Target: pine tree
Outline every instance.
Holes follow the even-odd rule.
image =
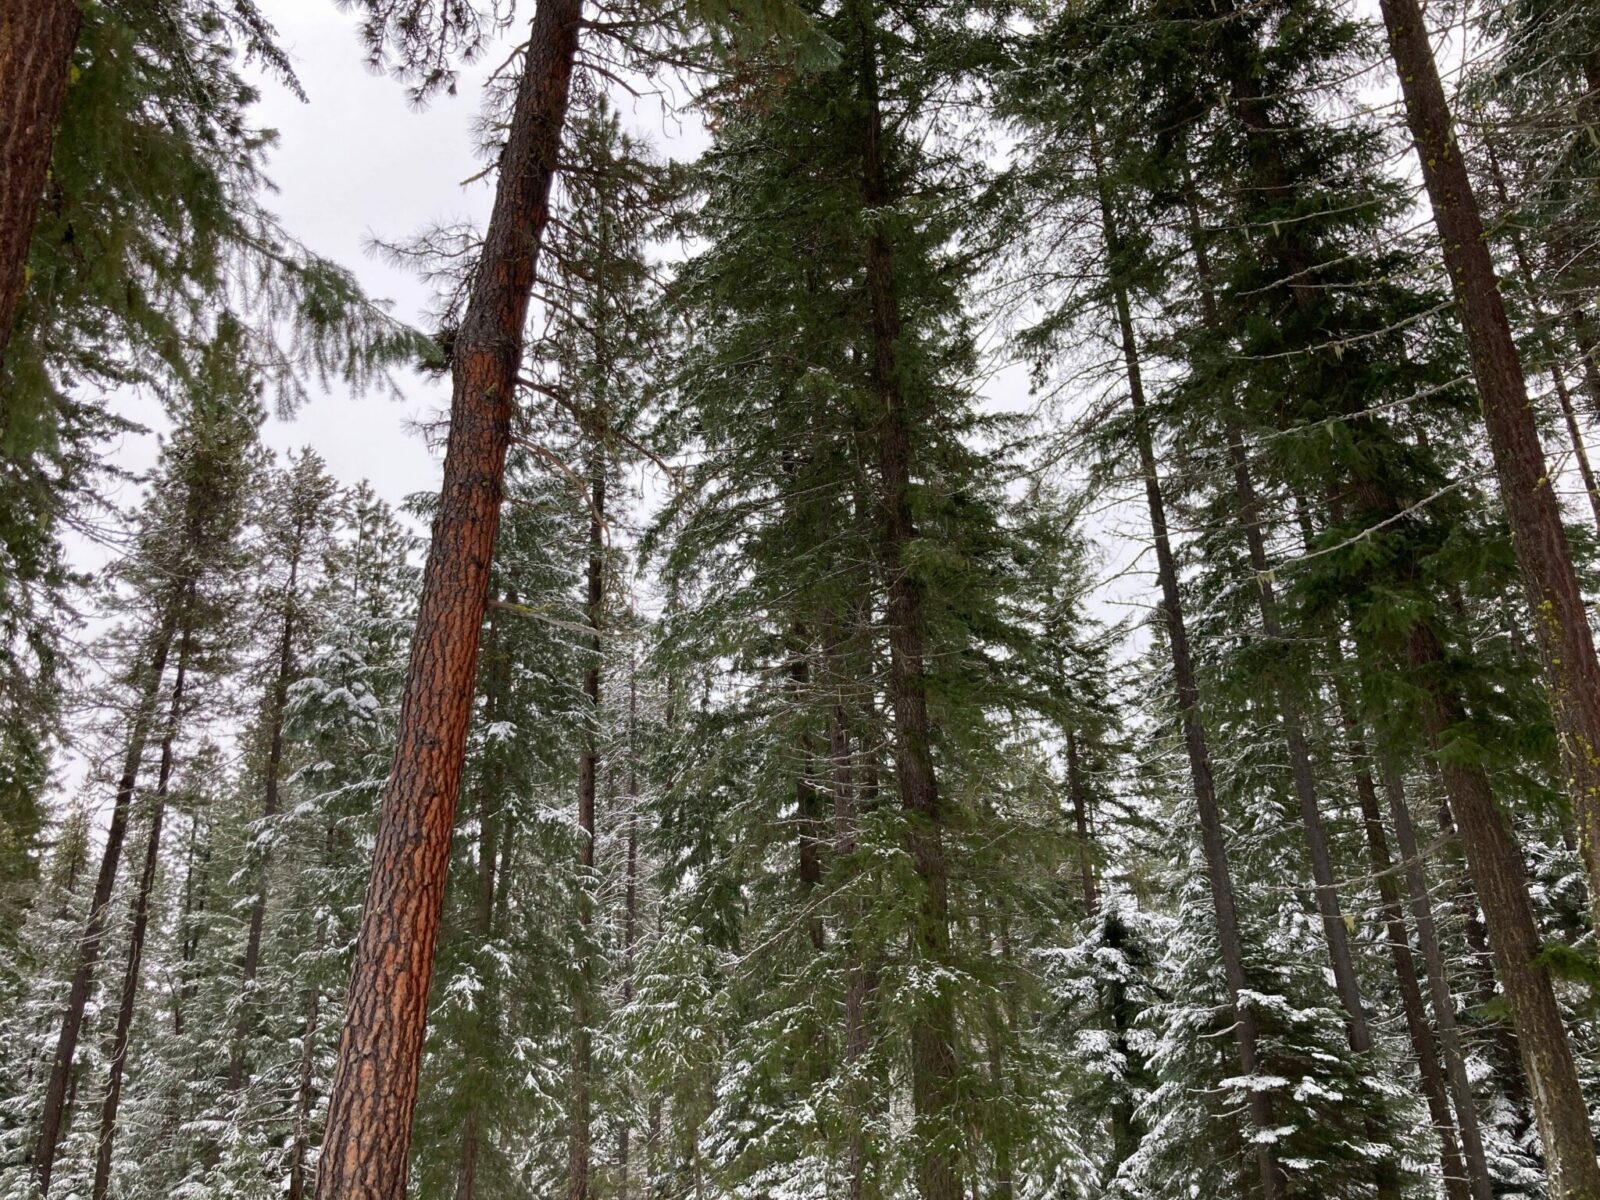
[[[200,669],[209,650],[205,633],[229,607],[228,586],[237,567],[235,548],[247,495],[259,466],[256,435],[262,417],[256,380],[238,375],[239,331],[225,323],[219,331],[196,389],[179,413],[178,433],[164,455],[136,535],[135,548],[120,572],[127,588],[132,653],[126,675],[132,695],[122,770],[112,821],[44,1096],[32,1169],[41,1191],[47,1193],[62,1128],[67,1089],[129,822],[149,740],[161,720],[157,709],[163,692],[168,690],[166,718],[160,730],[161,760],[138,911],[147,913],[148,888],[153,881],[165,784],[170,776],[174,740],[184,712],[183,690],[186,673]],[[124,1048],[137,984],[141,932],[137,915],[117,1040]],[[104,1124],[114,1125],[121,1057],[114,1053]],[[165,679],[169,657],[174,668],[170,690]]]

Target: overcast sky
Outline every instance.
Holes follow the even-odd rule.
[[[411,105],[403,85],[367,69],[354,15],[340,10],[333,0],[261,0],[309,98],[304,104],[273,80],[263,78],[256,122],[280,135],[267,170],[278,191],[268,202],[292,236],[355,273],[370,296],[390,302],[398,318],[424,326],[432,298],[428,285],[370,252],[374,238],[397,242],[430,226],[467,220],[482,227],[492,199],[492,177],[475,179],[485,166],[475,153],[475,128],[486,67],[503,59],[508,46],[463,72],[457,95],[438,95],[422,110]],[[411,492],[437,488],[440,466],[413,425],[438,414],[448,406],[448,387],[405,370],[395,377],[403,394],[355,396],[342,389],[320,397],[288,421],[272,419],[263,433],[267,443],[280,451],[307,445],[315,447],[341,482],[369,479],[382,497],[396,504]],[[681,153],[701,140],[698,129],[663,122],[659,103],[625,99],[624,118],[636,133],[651,137],[664,152]],[[154,437],[131,437],[111,449],[117,465],[137,470],[154,462]],[[116,402],[122,411],[154,430],[164,425],[159,408],[148,398],[124,395]],[[87,565],[98,565],[105,552],[87,546],[79,552]],[[533,3],[520,3],[515,35],[532,16]]]

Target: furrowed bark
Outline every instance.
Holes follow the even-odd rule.
[[[82,16],[77,0],[17,0],[0,7],[0,358],[3,362],[26,282],[28,251],[49,172],[49,167],[71,71],[71,60],[81,30]]]
[[[475,678],[527,312],[566,112],[583,0],[542,0],[536,11],[499,168],[496,196],[464,318],[452,350],[453,394],[442,491],[424,576],[392,771],[385,789],[372,870],[356,948],[317,1184],[318,1200],[399,1200],[403,1197],[427,1006]]]
[[[1592,919],[1600,929],[1600,666],[1527,391],[1520,358],[1505,311],[1476,196],[1453,131],[1451,115],[1417,0],[1381,0],[1381,7],[1445,261],[1456,296],[1518,562],[1529,594],[1547,693],[1560,740],[1562,761],[1577,828],[1580,854],[1587,872]],[[1557,1196],[1570,1187],[1582,1188],[1571,1195],[1600,1195],[1600,1171],[1591,1146],[1575,1158],[1576,1145],[1549,1161]]]

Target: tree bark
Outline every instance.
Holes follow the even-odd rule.
[[[629,807],[626,817],[626,846],[625,855],[622,1001],[625,1008],[631,1004],[634,992],[634,974],[637,940],[639,862],[638,857],[638,829],[639,803],[637,723],[638,693],[636,666],[630,661],[629,685],[627,794]],[[624,1074],[624,1108],[618,1136],[619,1180],[619,1200],[630,1200],[632,1178],[631,1151],[631,1122],[633,1094],[630,1079]]]
[[[1431,892],[1398,770],[1388,762],[1383,769],[1384,791],[1405,868],[1404,877],[1428,984],[1447,1077],[1451,1090],[1475,1200],[1490,1200],[1493,1190],[1476,1111],[1476,1103],[1466,1068],[1466,1055],[1455,1019],[1455,1003],[1449,987],[1447,969],[1432,910]]]
[[[1569,388],[1559,362],[1552,361],[1548,366],[1553,388],[1569,434],[1569,438],[1597,530],[1600,533],[1600,489],[1592,469]],[[1509,239],[1535,327],[1555,324],[1540,304],[1538,281],[1520,229],[1513,223],[1507,223]],[[1510,208],[1508,191],[1499,160],[1492,142],[1487,146],[1490,178],[1503,214]]]
[[[1600,1170],[1571,1050],[1548,972],[1537,960],[1541,947],[1529,899],[1525,865],[1506,817],[1498,809],[1487,777],[1480,768],[1447,758],[1439,762],[1474,884],[1481,902],[1498,971],[1514,1027],[1547,1166],[1551,1195],[1562,1200],[1591,1200],[1600,1194]],[[1446,691],[1437,676],[1443,664],[1443,651],[1430,628],[1418,622],[1408,636],[1407,657],[1424,691],[1420,704],[1423,725],[1436,752],[1463,717],[1459,702]]]
[[[117,1121],[132,1023],[135,1013],[152,895],[159,866],[161,831],[174,761],[174,744],[181,724],[186,676],[192,646],[191,631],[186,630],[180,642],[166,726],[161,744],[159,766],[146,851],[134,907],[134,915],[101,1114],[92,1195],[93,1200],[107,1200]]]
[[[42,1110],[40,1131],[32,1156],[32,1169],[41,1197],[48,1193],[68,1098],[68,1088],[86,1006],[107,923],[108,911],[125,840],[130,809],[155,713],[156,702],[179,621],[176,604],[163,619],[152,646],[151,658],[136,705],[103,854],[56,1047]],[[184,590],[182,605],[186,612],[192,598],[193,584]]]
[[[320,989],[314,984],[308,990],[295,1102],[292,1139],[286,1196],[286,1200],[303,1200],[306,1188],[306,1170],[310,1141],[310,1116],[315,1097],[315,1045],[319,1029],[321,998]],[[317,950],[322,949],[322,939],[319,935]]]
[[[1067,771],[1068,789],[1079,846],[1078,855],[1080,862],[1080,883],[1086,915],[1093,916],[1098,912],[1099,903],[1088,819],[1087,789],[1083,776],[1080,748],[1076,731],[1069,729],[1066,733]]]
[[[878,88],[877,31],[871,0],[855,0],[860,40],[860,101],[863,107],[862,198],[870,228],[866,238],[866,277],[874,350],[872,369],[879,405],[876,448],[881,487],[882,565],[887,577],[888,689],[895,730],[895,767],[906,824],[905,845],[920,884],[914,941],[917,957],[935,967],[947,961],[950,953],[948,873],[943,833],[943,811],[933,763],[925,670],[924,588],[906,564],[907,549],[917,536],[910,503],[911,456],[910,419],[901,381],[901,321],[892,246],[876,214],[895,204],[882,155],[882,118]],[[911,1072],[913,1108],[920,1139],[915,1185],[921,1200],[963,1200],[960,1136],[953,1119],[957,1103],[956,1021],[953,998],[942,989],[922,1000],[911,1020]]]
[[[820,791],[812,769],[817,755],[811,734],[803,728],[810,674],[803,627],[797,625],[794,632],[795,646],[788,666],[793,698],[799,711],[802,728],[798,749],[800,761],[795,783],[797,838],[797,870],[803,905],[812,906],[823,875],[819,830],[822,824],[822,805]],[[825,930],[821,913],[812,911],[805,923],[813,949],[820,953],[825,947]]]
[[[1199,822],[1229,1002],[1234,1014],[1233,1030],[1241,1076],[1253,1079],[1259,1068],[1258,1032],[1254,1013],[1241,997],[1249,988],[1228,857],[1205,732],[1199,709],[1199,692],[1188,641],[1149,421],[1146,411],[1140,363],[1127,289],[1113,274],[1115,312],[1134,419],[1134,433],[1146,494],[1182,728]],[[1247,1089],[1247,1111],[1257,1136],[1252,1139],[1263,1200],[1280,1200],[1287,1183],[1267,1135],[1273,1128],[1272,1107],[1266,1094],[1252,1087]],[[1114,262],[1121,245],[1108,190],[1098,160],[1096,165],[1102,233],[1108,258]]]
[[[494,936],[498,873],[500,810],[504,797],[497,739],[488,750],[478,789],[477,817],[479,829],[477,856],[477,890],[474,926],[480,945],[487,945]],[[482,1107],[477,1071],[468,1073],[467,1109],[462,1122],[461,1149],[457,1167],[455,1200],[474,1200],[482,1139]],[[485,717],[493,725],[505,719],[505,707],[511,685],[510,657],[502,643],[498,620],[493,609],[488,614]],[[487,1054],[494,1035],[497,1012],[496,991],[490,986],[476,1007],[479,1057]]]
[[[1446,264],[1457,299],[1518,562],[1530,596],[1546,687],[1559,738],[1595,926],[1600,929],[1600,666],[1528,395],[1521,363],[1505,311],[1478,204],[1452,128],[1452,119],[1417,0],[1381,0],[1381,6]],[[1589,1164],[1550,1161],[1553,1177],[1572,1180],[1557,1187],[1583,1187],[1600,1194],[1600,1175],[1591,1149],[1583,1155]]]
[[[584,673],[583,692],[587,702],[586,743],[579,762],[578,824],[580,829],[578,912],[583,943],[578,952],[579,969],[572,996],[571,1094],[569,1104],[569,1168],[567,1193],[569,1200],[588,1200],[591,1144],[590,1079],[592,1064],[592,1038],[588,1008],[594,983],[594,970],[589,944],[592,921],[596,832],[595,802],[599,756],[600,693],[602,645],[600,632],[604,618],[604,530],[606,490],[603,430],[593,431],[597,443],[591,450],[586,616],[591,632],[589,640],[589,663]]]
[[[28,255],[38,211],[43,196],[83,15],[76,0],[20,0],[0,7],[0,359],[3,363],[26,282]]]
[[[263,823],[270,823],[280,810],[280,780],[284,749],[284,730],[289,686],[293,675],[298,602],[297,588],[300,559],[298,540],[289,560],[289,572],[284,594],[284,612],[278,640],[276,668],[267,698],[268,750],[264,771],[262,813]],[[269,884],[270,852],[263,852],[257,865],[260,875],[252,904],[241,971],[240,1017],[229,1067],[229,1089],[237,1092],[243,1083],[249,1040],[255,1026],[254,987],[259,965]]]
[[[431,980],[487,594],[527,311],[567,107],[583,0],[542,0],[535,13],[504,149],[495,201],[466,310],[452,350],[453,396],[442,491],[425,570],[392,771],[384,795],[369,885],[356,948],[317,1184],[318,1200],[399,1200],[405,1193],[409,1145]]]

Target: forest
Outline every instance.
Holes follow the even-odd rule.
[[[1600,1200],[1600,482],[1588,448],[1600,427],[1600,5],[1593,0],[469,0],[465,0],[0,0],[0,1200]],[[321,102],[282,26],[315,7],[337,20],[342,73],[367,77],[397,138],[442,105],[471,112],[472,215],[374,233],[369,255],[345,262],[280,213],[268,103],[304,105],[336,154],[351,111]],[[388,425],[420,394],[439,398],[417,430],[435,473],[400,495],[293,443],[297,422],[375,397]],[[368,286],[379,261],[427,294],[415,317]],[[371,185],[400,193],[431,168],[420,142]]]

